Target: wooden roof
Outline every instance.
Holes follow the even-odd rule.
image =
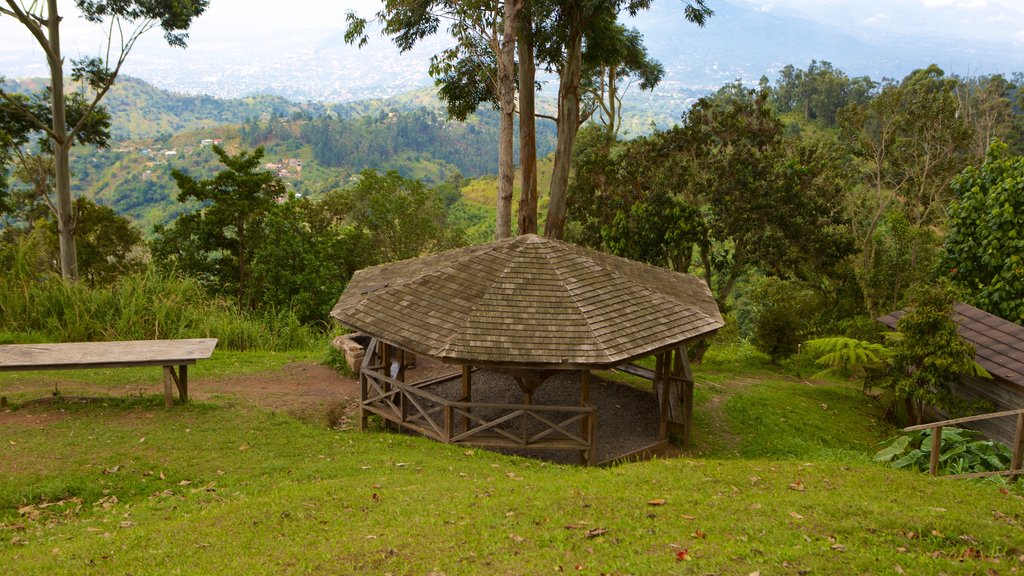
[[[958,325],[958,333],[975,347],[976,361],[995,377],[1012,383],[1018,386],[1024,387],[1024,327],[964,303],[957,303],[954,308],[953,319]],[[899,319],[905,314],[905,309],[888,314],[877,320],[894,329]]]
[[[535,235],[526,235],[491,243],[364,269],[355,274],[330,314],[341,323],[401,347],[456,363],[495,364],[541,367],[573,367],[611,365],[708,335],[725,325],[707,285],[697,277],[639,263]]]

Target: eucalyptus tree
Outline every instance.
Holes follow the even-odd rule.
[[[83,84],[81,113],[75,121],[69,116],[64,83],[64,58],[61,45],[61,23],[63,18],[58,9],[58,0],[4,0],[0,7],[0,17],[13,19],[20,23],[39,45],[47,60],[50,80],[48,118],[12,94],[0,89],[0,101],[46,136],[54,155],[55,209],[57,218],[62,277],[71,280],[78,279],[78,268],[75,241],[75,219],[71,194],[69,156],[71,148],[96,121],[101,101],[114,83],[123,65],[139,38],[148,31],[158,27],[163,30],[165,39],[170,46],[185,47],[189,25],[208,7],[208,0],[74,0],[84,20],[103,26],[107,39],[107,46],[103,56],[89,56],[71,60],[71,80]]]
[[[383,8],[374,17],[401,52],[409,51],[421,40],[438,32],[444,22],[447,26],[446,30],[455,40],[455,44],[432,57],[431,72],[435,77],[467,77],[468,84],[456,83],[450,92],[440,91],[442,99],[449,95],[449,110],[462,117],[471,113],[482,100],[493,94],[500,113],[499,136],[499,158],[496,235],[497,240],[511,236],[511,209],[514,175],[513,161],[515,100],[515,51],[519,20],[524,0],[507,0],[500,2],[493,0],[385,0]],[[348,25],[345,36],[347,42],[363,46],[369,41],[366,33],[367,21],[350,10],[347,15]],[[471,90],[472,98],[465,98],[467,88]],[[483,65],[493,61],[493,67]]]
[[[548,23],[546,37],[549,44],[537,53],[541,61],[557,72],[559,80],[556,147],[549,196],[548,212],[545,224],[545,236],[562,239],[565,229],[567,210],[567,195],[573,148],[580,125],[582,97],[584,42],[600,42],[599,34],[617,31],[613,25],[622,12],[633,16],[650,8],[652,0],[557,0],[553,16]],[[713,12],[707,5],[707,0],[685,0],[684,19],[702,27]]]

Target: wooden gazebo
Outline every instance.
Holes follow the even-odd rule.
[[[647,372],[660,406],[660,436],[666,444],[670,429],[679,429],[686,444],[690,436],[693,384],[684,345],[711,335],[725,324],[706,284],[698,278],[534,235],[526,235],[481,245],[364,269],[355,274],[330,314],[338,321],[373,338],[360,369],[360,420],[362,429],[370,412],[390,422],[444,442],[519,448],[559,448],[580,450],[585,462],[595,464],[596,411],[589,402],[590,370],[620,367],[644,374],[630,362],[654,354],[656,369]],[[462,367],[461,397],[452,399],[430,393],[431,381],[405,382],[406,350]],[[523,392],[523,404],[474,404],[472,390],[474,368],[510,375]],[[533,404],[533,393],[548,377],[574,370],[580,377],[579,405],[553,406]]]

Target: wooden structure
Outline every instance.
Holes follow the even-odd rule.
[[[361,270],[355,274],[331,313],[338,322],[375,338],[361,366],[361,423],[370,412],[392,423],[445,442],[508,447],[551,447],[579,450],[586,462],[593,464],[597,413],[589,402],[590,370],[610,369],[654,354],[657,366],[651,375],[661,411],[661,438],[665,444],[673,427],[690,439],[693,386],[684,345],[711,335],[724,324],[710,291],[701,279],[533,235],[524,236]],[[458,398],[440,398],[424,390],[429,383],[406,383],[404,369],[405,350],[462,366],[462,395]],[[472,375],[475,368],[503,373],[515,380],[523,395],[523,404],[483,405],[472,402]],[[579,375],[580,395],[578,406],[540,406],[533,403],[533,394],[549,377],[569,371]]]
[[[110,368],[149,366],[163,366],[165,405],[169,407],[173,403],[172,382],[177,386],[181,402],[188,402],[188,374],[187,367],[198,360],[210,358],[218,339],[203,339],[189,339],[35,344],[13,345],[0,345],[0,372],[15,371]]]
[[[956,382],[950,383],[951,390],[959,396],[973,400],[983,400],[992,404],[994,411],[1000,412],[1024,408],[1024,327],[963,303],[956,303],[952,319],[957,323],[959,335],[975,347],[975,360],[991,374],[992,378],[988,379],[964,375]],[[970,420],[970,427],[979,431],[991,438],[1012,446],[1018,430],[1015,422],[1010,418]],[[900,310],[879,318],[880,322],[894,329],[905,311]]]
[[[1014,439],[1011,445],[1011,460],[1009,469],[1004,471],[994,471],[955,475],[949,478],[980,478],[999,475],[1007,475],[1012,480],[1024,473],[1022,466],[1024,462],[1024,409],[1006,411],[966,417],[904,428],[904,432],[909,432],[929,429],[933,429],[932,436],[929,472],[937,476],[940,462],[940,452],[943,427],[963,424],[983,422],[989,420],[1011,418],[1015,421],[1015,428]]]

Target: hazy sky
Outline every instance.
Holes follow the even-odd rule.
[[[736,4],[752,5],[766,11],[785,11],[815,20],[825,21],[851,33],[862,34],[872,31],[899,33],[923,32],[933,35],[1024,42],[1024,0],[730,0]],[[191,45],[227,40],[256,40],[267,34],[307,34],[319,36],[343,28],[345,11],[351,9],[368,16],[376,12],[381,3],[375,0],[211,0],[209,9],[191,29]],[[78,19],[72,0],[60,0],[65,14],[73,15],[65,20],[63,32],[68,52],[94,52],[102,41],[102,36],[95,27]],[[0,17],[0,48],[25,48],[35,43],[33,39],[10,18]],[[159,34],[151,34],[144,44],[150,50],[160,44]],[[719,2],[707,0],[712,9]],[[708,26],[715,26],[713,18]]]
[[[209,10],[197,20],[190,31],[188,57],[183,59],[179,50],[167,47],[157,30],[144,37],[127,63],[124,72],[131,75],[136,70],[153,70],[154,61],[181,68],[191,63],[225,62],[234,68],[307,47],[318,49],[350,50],[342,45],[340,34],[345,27],[345,10],[352,9],[365,16],[371,16],[381,7],[378,0],[211,0]],[[923,36],[938,37],[973,47],[970,40],[986,40],[979,50],[1005,50],[1013,53],[1024,48],[1024,0],[729,0],[736,5],[750,6],[762,11],[792,15],[825,23],[855,37],[868,38],[902,36]],[[0,76],[15,77],[46,74],[45,57],[27,31],[9,17],[0,16]],[[71,0],[59,0],[65,19],[62,28],[63,50],[66,58],[100,54],[105,44],[102,29],[81,20]],[[423,54],[409,60],[410,66],[423,67],[431,51],[425,49]],[[387,50],[389,42],[379,37],[370,42],[374,50]],[[655,5],[680,10],[678,0],[657,0]],[[704,33],[714,34],[717,18],[711,18]],[[710,7],[722,6],[722,0],[707,0]],[[149,77],[150,81],[160,85],[160,79]]]

